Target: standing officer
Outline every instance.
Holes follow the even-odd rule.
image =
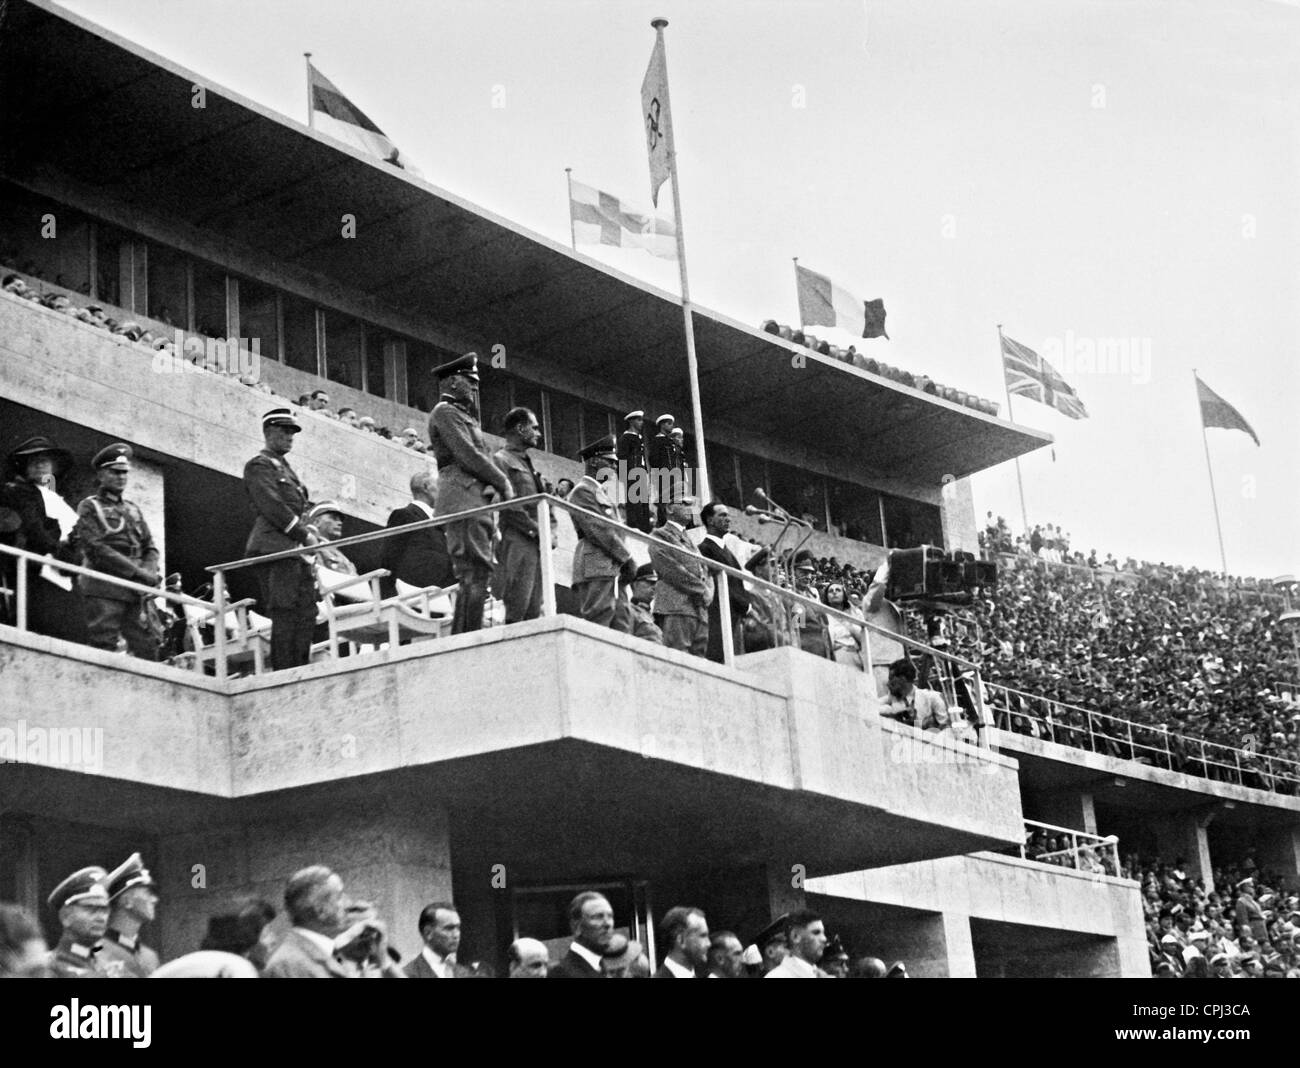
[[[625,510],[627,525],[648,533],[652,528],[650,517],[649,486],[645,441],[643,436],[644,412],[638,409],[625,415],[626,428],[618,440],[617,452],[625,499]]]
[[[430,449],[438,465],[439,479],[435,516],[451,515],[515,496],[509,480],[487,452],[474,404],[479,381],[476,353],[471,353],[434,369],[439,382],[440,400],[429,417]],[[445,524],[447,547],[459,586],[451,633],[455,634],[479,629],[494,565],[493,546],[494,518],[490,513]]]
[[[103,882],[108,873],[101,867],[93,866],[79,870],[60,883],[49,896],[48,903],[58,914],[63,931],[60,941],[49,957],[48,965],[55,978],[96,978],[109,976],[97,959],[99,944],[106,931],[110,909],[108,892]]]
[[[135,853],[113,873],[107,886],[110,908],[107,930],[97,955],[97,961],[108,974],[123,977],[145,978],[152,974],[160,965],[157,953],[139,940],[140,929],[155,918],[158,895],[156,886],[139,853]]]
[[[495,594],[504,603],[506,624],[540,616],[542,594],[537,506],[533,504],[504,510],[500,513],[501,545],[494,580]],[[517,407],[508,412],[504,421],[506,446],[493,455],[493,460],[509,479],[515,497],[521,497],[550,491],[551,487],[534,468],[529,450],[538,444],[540,428],[535,414],[527,408]],[[552,550],[556,543],[556,518],[552,511],[550,536]]]
[[[309,492],[285,459],[294,444],[294,435],[301,431],[289,408],[275,408],[262,417],[265,448],[245,464],[243,483],[256,519],[246,544],[245,555],[266,555],[300,546],[314,546],[319,540],[304,518]],[[311,565],[296,556],[274,562],[256,569],[261,592],[260,607],[272,620],[271,660],[274,671],[308,663],[318,595]]]
[[[138,506],[124,498],[133,451],[128,444],[116,443],[98,452],[92,461],[99,489],[80,503],[77,510],[78,520],[73,536],[84,557],[85,567],[149,586],[159,585],[159,554],[147,524]],[[157,640],[141,622],[144,595],[102,580],[81,576],[80,583],[86,607],[88,639],[90,646],[116,652],[119,638],[124,638],[132,656],[156,661],[159,649]]]
[[[681,478],[681,450],[673,434],[676,419],[670,414],[663,414],[656,419],[657,434],[649,442],[647,451],[652,483],[655,488],[658,501],[657,514],[658,525],[662,527],[667,517],[667,504],[679,495]]]
[[[572,589],[579,599],[579,614],[586,619],[628,634],[632,629],[631,613],[625,598],[619,595],[618,578],[630,583],[636,575],[636,565],[617,530],[611,525],[594,521],[578,513],[571,513],[571,518],[579,539],[574,554],[572,573]],[[617,466],[614,437],[606,436],[586,446],[579,454],[586,466],[584,474],[567,499],[575,505],[617,521],[614,505],[596,476],[604,469]]]
[[[663,525],[654,531],[654,539],[676,547],[677,551],[662,549],[653,541],[650,546],[651,560],[659,577],[654,600],[654,611],[662,631],[664,645],[700,657],[706,656],[709,642],[709,608],[714,598],[714,583],[700,553],[685,534],[696,502],[692,497],[680,497],[666,504],[667,517]]]

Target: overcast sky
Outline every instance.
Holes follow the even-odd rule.
[[[1022,461],[1030,522],[1060,522],[1078,548],[1218,567],[1218,552],[1191,368],[1253,423],[1263,447],[1239,432],[1208,431],[1230,571],[1267,577],[1300,570],[1297,424],[1300,403],[1300,4],[1270,0],[863,0],[817,3],[537,0],[510,2],[75,0],[68,8],[297,121],[305,121],[304,51],[437,185],[554,239],[569,240],[565,173],[632,201],[650,201],[638,93],[653,41],[650,18],[664,15],[692,293],[696,302],[749,323],[796,318],[792,255],[864,298],[884,298],[891,339],[864,343],[878,358],[1005,404],[996,328],[1043,353],[1125,340],[1123,365],[1107,370],[1062,366],[1092,416],[1079,423],[1018,397],[1014,419],[1057,435],[1057,445]],[[1020,527],[1014,464],[975,477],[977,516],[992,508]],[[601,259],[674,291],[676,267],[640,253],[612,251]]]

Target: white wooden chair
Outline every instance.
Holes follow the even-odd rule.
[[[386,599],[381,593],[380,582],[390,574],[382,568],[352,577],[318,566],[317,576],[322,592],[321,619],[329,628],[328,642],[313,648],[314,654],[338,658],[340,641],[355,646],[376,646],[387,643],[391,650],[404,641],[423,641],[445,636],[450,632],[452,601],[449,592],[436,587],[425,590],[407,588],[410,592]]]
[[[224,619],[226,638],[225,652],[228,670],[239,671],[251,666],[254,673],[261,673],[270,657],[270,620],[250,610],[257,600],[248,598],[228,604]],[[216,638],[207,641],[203,628],[214,625],[216,606],[182,603],[186,632],[186,651],[172,658],[171,664],[205,673],[209,663],[216,664]]]

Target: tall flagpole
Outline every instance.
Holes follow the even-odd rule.
[[[1006,377],[1005,350],[1003,344],[1002,324],[997,324],[999,336],[999,357],[1002,367],[1007,403],[1007,418],[1009,422],[1014,422],[1012,415],[1012,404],[1011,395]],[[1017,455],[1015,461],[1019,494],[1022,511],[1022,520],[1026,538],[1030,535],[1020,459]]]
[[[1197,395],[1197,410],[1202,426],[1202,436],[1216,525],[1216,529],[1221,558],[1222,572],[1226,579],[1228,572],[1221,525],[1220,515],[1208,444],[1208,438],[1204,421],[1204,417],[1200,401],[1200,392],[1196,385],[1198,378],[1195,367],[1193,370],[1194,385]]]
[[[676,241],[679,266],[689,380],[698,475],[697,495],[701,506],[711,500],[707,470],[706,455],[691,304],[689,294],[679,182],[672,125],[672,111],[668,89],[666,55],[665,50],[664,111],[668,116],[667,141],[667,152],[676,220]],[[668,24],[668,19],[656,18],[651,23],[657,34],[657,47],[664,48],[664,29]]]
[[[800,297],[798,266],[798,257],[792,257],[794,266],[796,285],[796,314],[795,319],[796,329],[803,330],[802,315],[802,308],[799,297]]]
[[[572,190],[571,167],[565,167],[568,192],[568,212],[570,216],[571,242],[572,247],[576,252],[576,231],[573,218],[572,209],[573,199]]]
[[[306,65],[307,85],[307,110],[308,114],[307,121],[309,128],[314,128],[314,101],[312,85],[311,68],[310,60],[312,55],[310,52],[304,52]]]

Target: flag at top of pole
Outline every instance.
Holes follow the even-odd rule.
[[[1207,429],[1211,427],[1242,430],[1254,440],[1256,445],[1260,445],[1259,438],[1253,429],[1236,408],[1223,399],[1201,381],[1194,371],[1203,426]]]
[[[659,190],[672,172],[672,140],[665,49],[661,28],[656,24],[661,22],[666,26],[666,20],[655,20],[655,28],[660,30],[641,89],[643,120],[645,124],[649,156],[652,203],[657,207]]]
[[[306,56],[309,104],[308,122],[309,126],[355,147],[399,168],[421,177],[421,172],[409,162],[381,129],[312,64],[309,52]]]

